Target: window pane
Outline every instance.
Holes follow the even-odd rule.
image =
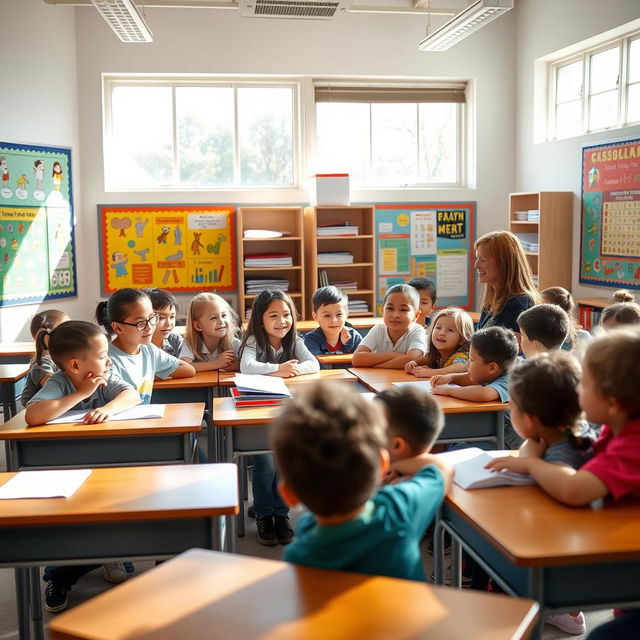
[[[630,42],[629,47],[628,82],[633,82],[640,81],[640,38]]]
[[[348,172],[353,185],[367,185],[370,181],[370,105],[362,103],[336,103],[322,102],[316,104],[316,145],[317,163],[315,168],[317,172]]]
[[[627,114],[626,121],[627,123],[640,121],[640,83],[628,86],[627,99]]]
[[[419,104],[419,119],[420,141],[419,157],[420,167],[419,183],[432,182],[457,182],[457,152],[458,148],[457,133],[457,105],[449,103]]]
[[[172,113],[172,93],[170,87],[115,87],[112,92],[112,134],[107,150],[108,175],[113,186],[139,188],[155,187],[173,183],[173,136]]]
[[[417,182],[418,178],[417,145],[417,104],[371,104],[372,134],[372,173],[375,184],[382,186],[396,186],[409,184]]]
[[[588,130],[592,131],[616,125],[618,121],[618,94],[617,90],[596,95],[591,97],[589,105],[589,123]]]
[[[556,93],[556,103],[564,103],[578,98],[581,96],[583,77],[583,62],[580,60],[575,62],[558,68],[556,80],[557,84]]]
[[[289,88],[270,88],[238,88],[238,122],[241,177],[241,185],[292,185],[294,181],[293,174],[293,90]]]
[[[557,106],[556,111],[556,138],[565,138],[582,134],[582,102],[578,100]]]
[[[616,88],[618,79],[619,69],[619,46],[614,48],[592,55],[590,59],[590,94],[601,92]]]
[[[233,184],[234,176],[233,136],[234,132],[234,96],[232,87],[177,87],[176,92],[176,113],[178,136],[178,162],[180,183],[185,186],[206,187],[213,187]]]

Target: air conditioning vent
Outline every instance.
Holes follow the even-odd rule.
[[[331,19],[343,15],[351,4],[350,0],[345,1],[339,0],[241,0],[240,4],[242,15],[246,17],[261,17],[303,19]]]

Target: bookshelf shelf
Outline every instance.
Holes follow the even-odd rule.
[[[303,213],[302,207],[238,207],[237,218],[237,237],[239,273],[238,295],[239,313],[243,319],[257,294],[246,294],[246,279],[256,279],[261,273],[269,276],[289,280],[290,297],[300,299],[297,303],[298,311],[304,320],[305,280],[304,274]],[[245,268],[243,263],[247,254],[285,253],[292,256],[293,266],[254,267]],[[283,232],[288,235],[275,238],[244,238],[244,231],[250,229],[261,229]]]
[[[353,206],[327,206],[307,207],[304,212],[306,271],[306,287],[309,294],[306,301],[306,315],[311,318],[311,295],[318,287],[318,270],[326,270],[331,283],[357,281],[357,290],[345,291],[351,300],[366,301],[370,312],[349,313],[354,317],[362,317],[373,316],[375,309],[375,265],[374,206]],[[317,237],[317,227],[334,224],[339,225],[345,223],[358,227],[358,235],[328,236]],[[318,253],[348,251],[354,256],[354,262],[347,264],[318,264]]]

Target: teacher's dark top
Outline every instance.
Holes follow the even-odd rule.
[[[478,329],[494,326],[500,326],[518,332],[520,331],[517,321],[518,317],[522,312],[535,305],[533,299],[527,294],[520,294],[509,297],[501,310],[495,314],[491,314],[485,309],[482,310],[478,325]]]

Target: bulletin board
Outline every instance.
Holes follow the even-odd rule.
[[[587,284],[640,289],[640,139],[626,141],[583,147],[582,156],[582,196],[580,282]]]
[[[99,205],[98,210],[100,236],[102,283],[102,294],[106,295],[124,287],[144,288],[157,287],[179,293],[207,290],[232,290],[236,288],[234,206],[192,205],[175,206],[155,205],[144,206]]]
[[[0,307],[77,296],[77,286],[75,258],[73,203],[71,179],[71,150],[67,148],[0,142]]]
[[[475,237],[475,203],[436,203],[375,205],[377,268],[377,313],[381,315],[383,298],[386,291],[392,285],[405,282],[414,277],[427,277],[436,283],[438,294],[437,302],[439,306],[455,305],[467,309],[472,307],[474,299],[473,254],[473,244]]]

